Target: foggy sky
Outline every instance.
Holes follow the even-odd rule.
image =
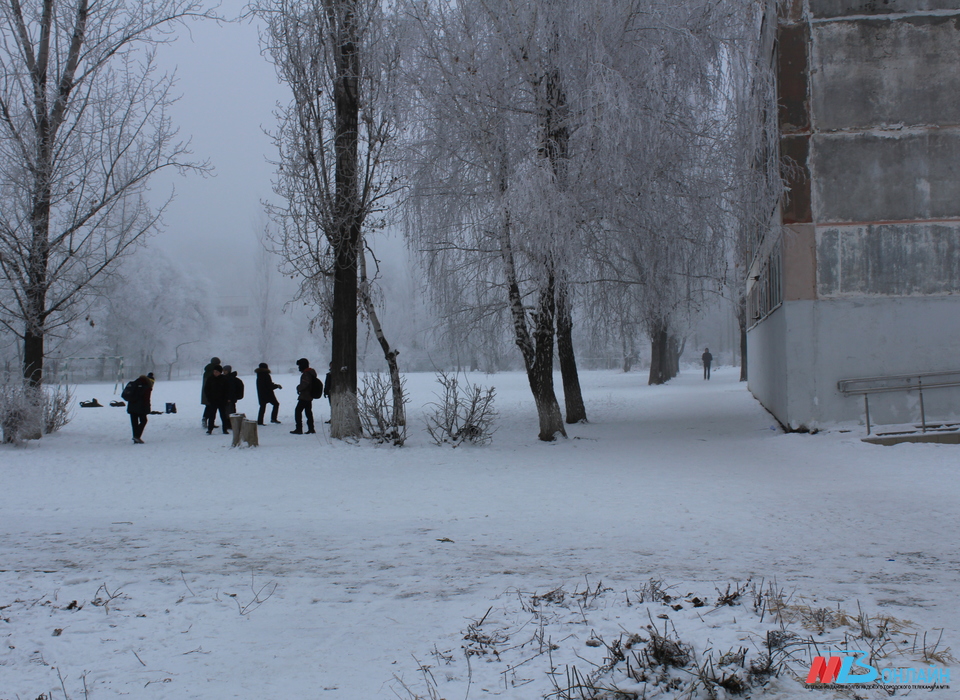
[[[194,21],[181,31],[176,41],[160,49],[158,61],[162,69],[177,72],[176,92],[182,95],[170,114],[183,139],[190,139],[196,161],[210,160],[215,175],[206,178],[193,174],[183,177],[169,173],[150,181],[154,203],[162,201],[174,187],[177,195],[164,216],[165,229],[149,241],[149,248],[159,248],[174,257],[207,268],[216,281],[226,287],[249,282],[256,243],[254,230],[263,219],[261,201],[271,197],[270,180],[274,168],[265,160],[276,153],[264,129],[273,129],[276,122],[273,113],[277,102],[286,100],[285,87],[278,82],[272,65],[260,53],[256,26],[247,21],[224,23]],[[244,0],[225,0],[218,11],[221,16],[237,18],[243,10]]]

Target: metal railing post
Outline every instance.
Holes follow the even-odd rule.
[[[869,396],[866,392],[864,395],[865,407],[866,420],[867,434],[870,435],[871,433],[870,417],[869,410]]]
[[[925,433],[926,431],[925,414],[925,410],[923,396],[922,383],[922,379],[918,378],[918,383],[920,406],[921,410],[922,432]]]

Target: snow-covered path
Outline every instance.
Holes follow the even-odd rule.
[[[129,444],[127,414],[112,408],[80,410],[61,433],[24,448],[0,447],[0,700],[61,693],[60,672],[69,698],[83,698],[83,672],[90,698],[393,698],[393,676],[409,674],[413,662],[506,592],[545,590],[590,579],[625,590],[654,577],[705,586],[762,577],[828,604],[862,605],[914,621],[921,629],[944,628],[944,644],[956,646],[960,624],[960,481],[956,446],[910,445],[886,448],[862,444],[858,432],[783,435],[736,379],[736,370],[722,367],[708,384],[691,370],[664,387],[646,387],[643,375],[587,371],[582,378],[591,423],[570,428],[571,439],[548,445],[536,441],[536,420],[522,374],[472,378],[497,385],[501,428],[488,448],[442,449],[431,445],[414,417],[409,444],[401,449],[333,443],[324,436],[291,436],[291,391],[281,392],[283,425],[261,428],[259,449],[229,449],[229,436],[206,436],[199,427],[198,383],[158,383],[153,405],[176,400],[180,414],[150,417],[142,447]],[[432,398],[432,375],[410,375],[413,412]],[[110,389],[85,387],[77,398],[109,399]],[[249,397],[240,410],[256,408]],[[293,377],[276,377],[291,388]]]

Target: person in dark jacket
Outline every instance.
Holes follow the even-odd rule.
[[[705,348],[702,358],[704,374],[704,380],[709,380],[711,372],[711,365],[713,357],[709,350],[709,348]]]
[[[207,434],[211,434],[216,426],[215,421],[218,411],[222,424],[222,432],[225,434],[229,433],[229,416],[227,410],[227,378],[220,365],[214,365],[210,377],[205,385],[204,390],[208,401],[204,417],[207,422]]]
[[[124,390],[124,397],[127,402],[127,411],[130,417],[134,444],[143,444],[142,435],[146,426],[151,408],[150,400],[154,381],[153,376],[142,375],[130,382]]]
[[[301,378],[297,388],[298,401],[295,411],[295,429],[290,434],[304,434],[303,427],[303,414],[306,413],[307,427],[307,434],[315,433],[312,405],[313,398],[312,389],[313,380],[318,378],[316,371],[309,366],[309,362],[306,358],[302,358],[297,361],[297,366],[301,373]]]
[[[217,357],[212,357],[210,362],[204,367],[202,376],[201,399],[201,404],[205,406],[202,422],[204,429],[207,429],[207,412],[208,400],[206,394],[206,388],[207,382],[212,373],[212,368],[217,365],[221,365],[221,360]]]
[[[237,402],[244,397],[244,385],[237,372],[233,370],[231,365],[223,365],[223,373],[226,378],[226,388],[227,406],[228,416],[237,413]]]
[[[271,372],[267,363],[260,363],[258,367],[255,371],[256,377],[256,384],[259,406],[258,425],[264,425],[264,420],[266,408],[269,403],[273,406],[271,419],[271,423],[277,424],[281,423],[278,419],[279,404],[274,391],[276,389],[282,389],[282,385],[276,384],[272,381]]]
[[[332,415],[332,399],[331,395],[332,381],[333,364],[332,360],[329,364],[328,369],[324,381],[324,385],[323,396],[328,399],[328,404],[331,410],[331,418],[324,422],[328,424],[331,423]]]

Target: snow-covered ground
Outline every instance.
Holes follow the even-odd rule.
[[[200,430],[199,382],[157,383],[153,408],[176,401],[179,414],[151,416],[141,447],[131,444],[128,417],[122,408],[76,409],[72,422],[59,433],[23,447],[0,446],[0,700],[51,698],[412,698],[539,698],[602,666],[619,634],[673,634],[699,653],[743,646],[755,657],[773,614],[752,611],[759,592],[777,589],[796,610],[841,610],[913,623],[897,640],[905,654],[885,666],[913,666],[943,631],[935,652],[956,646],[960,627],[960,447],[941,445],[872,446],[859,441],[862,431],[783,435],[730,368],[719,368],[708,383],[692,368],[664,387],[647,387],[644,373],[586,372],[581,377],[591,423],[569,427],[570,439],[547,445],[536,440],[536,415],[522,374],[476,375],[472,380],[497,386],[500,429],[489,447],[438,448],[429,442],[419,415],[435,389],[432,375],[409,375],[411,436],[404,448],[346,444],[318,435],[291,436],[294,376],[279,376],[282,425],[260,428],[260,448],[231,449],[229,437]],[[772,697],[833,697],[834,690],[809,691],[786,674],[757,693]],[[826,646],[843,642],[843,624],[825,624],[822,631],[798,623],[796,630]],[[79,386],[76,399],[113,400],[112,386]],[[714,607],[719,594],[750,580],[738,606]],[[256,412],[253,376],[240,410]],[[960,697],[960,678],[952,689],[924,693],[922,697]],[[651,579],[669,588],[671,600],[652,595]],[[318,429],[327,416],[326,401],[318,403]],[[648,697],[667,687],[648,685]]]

